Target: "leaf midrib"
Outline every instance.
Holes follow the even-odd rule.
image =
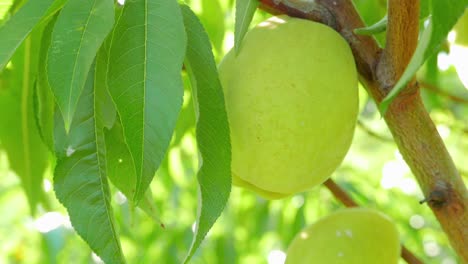
[[[75,89],[74,88],[74,84],[76,75],[76,67],[78,63],[77,63],[83,44],[82,46],[84,36],[88,32],[86,32],[89,25],[89,22],[96,4],[97,0],[94,0],[93,5],[90,12],[89,11],[88,16],[82,33],[81,36],[77,53],[76,52],[76,57],[74,61],[72,76],[70,84],[71,84],[71,89]],[[72,109],[76,109],[76,107],[78,103],[78,101],[72,106],[71,102],[72,100],[72,91],[74,90],[71,90],[69,94],[68,103],[67,122],[71,123],[73,115],[72,113]]]
[[[138,189],[141,185],[141,177],[143,169],[143,154],[141,157],[140,175],[136,168],[136,163],[135,154],[130,147],[127,136],[127,128],[122,121],[119,108],[117,108],[117,112],[119,113],[118,117],[122,123],[122,127],[123,139],[128,149],[132,164],[137,177],[135,193],[134,192],[133,198],[137,197],[138,193]],[[111,54],[114,41],[116,40],[115,36],[116,31],[125,12],[128,7],[128,4],[124,4],[120,13],[115,23],[114,29],[111,34],[109,46],[110,48],[109,54],[110,52]],[[147,65],[146,61],[147,55],[147,44],[146,46],[147,38],[147,12],[145,12],[145,22],[143,26],[145,27],[144,46],[145,50],[144,54],[145,58],[144,63],[144,77],[143,81],[144,85],[145,96],[146,98],[146,89],[145,85]],[[106,88],[109,89],[108,84],[108,80],[110,73],[110,67],[107,67],[106,74]],[[117,105],[115,96],[111,96],[111,99],[115,106]],[[110,66],[111,57],[110,53],[107,57],[107,62]],[[144,145],[144,132],[143,131],[142,139],[142,146]],[[147,1],[145,0],[145,10],[147,10]],[[143,111],[143,120],[145,120],[145,114],[144,116],[145,111]],[[144,148],[142,147],[142,154],[144,152]],[[143,100],[144,106],[145,108],[145,100]],[[143,121],[143,130],[145,125]]]
[[[105,193],[104,186],[105,182],[103,182],[103,178],[107,176],[107,168],[103,173],[102,168],[102,162],[106,165],[106,161],[102,161],[101,162],[100,153],[100,147],[98,143],[98,126],[97,121],[98,113],[96,113],[96,104],[97,106],[96,97],[96,93],[97,92],[93,91],[93,99],[94,127],[95,131],[94,132],[95,140],[96,156],[98,164],[98,167],[101,192],[102,196],[101,196],[106,209],[106,217],[112,231],[112,236],[115,243],[120,243],[116,235],[117,233],[114,226],[110,215],[111,213],[110,205],[105,198]],[[121,248],[113,246],[118,253],[120,259],[125,259],[121,254]],[[96,84],[94,81],[94,89],[96,89]]]
[[[137,183],[135,195],[134,194],[135,198],[140,196],[141,191],[140,189],[142,184],[143,172],[143,168],[145,148],[145,133],[146,111],[146,102],[147,80],[147,64],[148,64],[147,60],[148,56],[147,57],[148,47],[148,0],[144,0],[145,7],[144,18],[144,64],[144,68],[143,72],[144,76],[143,89],[144,96],[143,98],[142,125],[141,152],[140,171],[139,173],[140,177],[137,176]]]

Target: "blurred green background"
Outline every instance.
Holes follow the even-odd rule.
[[[352,146],[344,161],[331,177],[342,187],[362,206],[381,210],[394,219],[399,229],[403,243],[426,263],[454,264],[461,263],[454,253],[434,216],[427,206],[418,204],[423,196],[409,169],[399,153],[374,103],[361,87],[360,96],[361,111]],[[184,107],[169,151],[151,186],[161,223],[155,222],[138,209],[133,209],[121,193],[113,189],[113,201],[124,251],[129,263],[180,263],[190,246],[197,209],[197,149],[195,139],[195,121],[188,79],[185,75]],[[267,201],[250,192],[234,187],[228,204],[223,214],[210,232],[191,263],[259,263],[278,264],[283,263],[288,244],[301,229],[333,211],[343,207],[325,187],[317,187],[307,192],[279,201]],[[74,231],[68,220],[66,211],[55,198],[51,181],[54,160],[50,157],[50,166],[42,186],[47,194],[47,204],[38,208],[38,213],[32,217],[18,177],[9,168],[8,159],[0,143],[0,263],[101,263]],[[449,36],[447,44],[441,47],[441,51],[427,62],[418,74],[425,103],[466,182],[468,178],[468,91],[461,82],[454,66],[456,57],[449,52],[453,36]],[[234,0],[192,0],[187,2],[199,16],[212,41],[214,54],[218,62],[233,45]],[[386,11],[386,0],[355,0],[355,4],[367,24],[371,24],[383,17]],[[6,19],[11,0],[0,0],[0,19]],[[257,11],[252,26],[269,17],[264,11]],[[384,33],[376,36],[382,44]]]

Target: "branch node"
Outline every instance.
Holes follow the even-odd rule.
[[[450,188],[445,183],[441,183],[439,182],[434,189],[429,194],[427,198],[425,199],[432,208],[439,209],[445,206],[449,201],[450,193],[449,195]]]
[[[277,12],[284,13],[290,16],[312,20],[328,25],[336,30],[338,25],[334,16],[328,8],[321,4],[314,1],[283,0],[265,0],[261,2],[261,8],[268,10],[273,9]]]

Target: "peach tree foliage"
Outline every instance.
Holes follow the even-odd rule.
[[[229,132],[221,88],[217,76],[216,67],[208,38],[198,19],[189,8],[172,0],[154,1],[141,0],[129,1],[122,7],[111,0],[25,1],[0,28],[0,65],[3,70],[10,60],[15,67],[22,66],[21,70],[11,72],[23,75],[22,84],[9,86],[0,102],[7,111],[2,113],[1,138],[13,169],[20,176],[33,213],[42,196],[41,190],[42,174],[46,167],[48,151],[52,151],[57,159],[54,174],[54,189],[57,197],[67,209],[72,223],[76,231],[106,263],[124,263],[125,259],[121,247],[110,200],[109,180],[134,203],[150,214],[154,211],[148,187],[167,150],[182,104],[183,88],[180,74],[184,63],[192,80],[192,88],[197,104],[197,140],[201,157],[198,175],[200,187],[200,206],[196,233],[187,260],[198,247],[201,241],[222,211],[230,193],[230,153]],[[18,124],[12,120],[19,117],[22,122]],[[212,129],[211,124],[216,124],[216,130]]]
[[[106,263],[125,263],[125,257],[122,251],[110,200],[109,183],[113,184],[131,201],[153,217],[152,193],[147,189],[167,150],[182,106],[183,88],[180,72],[184,65],[190,77],[196,115],[196,136],[199,152],[199,207],[196,229],[191,247],[186,257],[188,261],[223,210],[231,190],[229,129],[222,92],[208,36],[199,20],[189,7],[174,0],[129,0],[122,6],[111,0],[16,0],[10,9],[9,15],[0,27],[0,69],[2,76],[0,84],[0,140],[9,160],[10,166],[19,176],[33,215],[38,203],[43,202],[42,175],[49,163],[48,156],[52,152],[56,160],[54,175],[54,188],[56,196],[67,209],[75,230]],[[468,4],[466,0],[424,1],[420,19],[427,20],[427,27],[421,29],[421,40],[409,65],[396,87],[380,106],[384,112],[392,99],[411,78],[423,63],[436,51]],[[237,51],[259,2],[255,0],[236,0],[235,47]],[[287,0],[275,2],[295,3]]]

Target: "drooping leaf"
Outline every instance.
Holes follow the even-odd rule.
[[[29,0],[24,6],[7,21],[0,29],[0,34],[1,38],[0,45],[0,72],[8,62],[15,51],[45,14],[54,1],[55,0],[43,0],[39,1],[35,0]]]
[[[35,87],[34,106],[35,117],[39,133],[43,141],[50,151],[54,152],[54,138],[53,140],[54,132],[54,121],[55,101],[47,79],[46,63],[39,63]],[[45,62],[50,45],[53,28],[56,20],[56,15],[45,27],[43,33],[39,54],[39,62]]]
[[[23,43],[12,58],[12,67],[5,70],[0,78],[0,140],[7,154],[11,169],[20,177],[22,185],[27,197],[31,212],[34,215],[37,203],[43,200],[44,196],[42,186],[43,175],[48,165],[48,153],[46,148],[41,139],[35,123],[33,107],[33,96],[34,78],[38,61],[38,57],[35,52],[39,47],[42,30],[38,29],[29,37]]]
[[[438,50],[439,45],[443,42],[450,31],[457,21],[463,14],[468,5],[468,0],[432,0],[430,6],[432,16],[429,18],[428,23],[422,34],[412,58],[404,72],[396,84],[390,92],[379,105],[380,112],[384,115],[392,101],[413,77],[414,75],[424,62],[428,58]]]
[[[182,103],[183,89],[180,75],[186,44],[186,39],[181,15],[177,2],[172,0],[151,1],[147,0],[133,0],[125,3],[121,14],[116,23],[111,40],[108,79],[109,91],[114,101],[121,120],[125,141],[128,145],[135,167],[137,177],[134,201],[138,202],[142,198],[163,158],[169,144]]]
[[[95,89],[96,97],[98,98],[100,115],[103,117],[102,122],[104,127],[108,129],[113,127],[117,117],[116,109],[108,91],[107,78],[106,74],[108,70],[109,54],[109,41],[106,41],[101,48],[98,53],[96,59],[96,68]]]
[[[234,40],[234,45],[236,53],[238,53],[240,49],[242,41],[248,29],[253,17],[256,10],[259,4],[259,0],[236,0],[235,28]]]
[[[132,158],[127,145],[124,140],[122,128],[120,121],[116,115],[116,110],[108,91],[106,74],[108,69],[108,40],[98,53],[96,61],[95,93],[97,105],[97,109],[102,120],[102,125],[99,132],[104,138],[104,146],[106,150],[106,154],[107,176],[110,180],[131,202],[135,194],[136,182],[135,169]],[[160,222],[158,217],[156,208],[152,203],[152,196],[149,188],[146,194],[138,206],[154,220]]]
[[[108,176],[112,183],[129,199],[132,204],[135,193],[136,180],[135,171],[132,158],[127,146],[124,141],[122,127],[119,120],[118,120],[110,130],[105,129],[105,139],[107,154],[107,160]],[[139,209],[140,208],[152,218],[155,222],[160,223],[157,207],[153,203],[151,189],[147,188],[146,194],[138,204]]]
[[[80,236],[86,241],[93,251],[107,263],[125,263],[114,221],[114,216],[110,201],[109,188],[106,173],[106,153],[102,131],[103,125],[99,107],[99,99],[94,93],[94,71],[92,68],[78,102],[76,113],[72,120],[69,132],[66,133],[64,122],[60,112],[56,110],[55,123],[55,150],[57,158],[57,163],[54,174],[54,190],[59,201],[67,208],[72,225]]]
[[[47,70],[49,83],[55,97],[58,106],[64,119],[66,129],[68,130],[89,70],[99,48],[107,35],[111,31],[114,21],[113,0],[68,0],[59,15],[52,34],[52,40],[49,51],[47,55]]]
[[[200,154],[199,159],[200,168],[197,176],[199,184],[200,201],[195,236],[185,262],[188,262],[225,207],[231,190],[231,151],[228,122],[226,113],[223,93],[208,37],[196,15],[186,6],[181,6],[188,39],[188,44],[185,64],[191,80],[192,87],[197,117],[196,134],[197,142]]]

